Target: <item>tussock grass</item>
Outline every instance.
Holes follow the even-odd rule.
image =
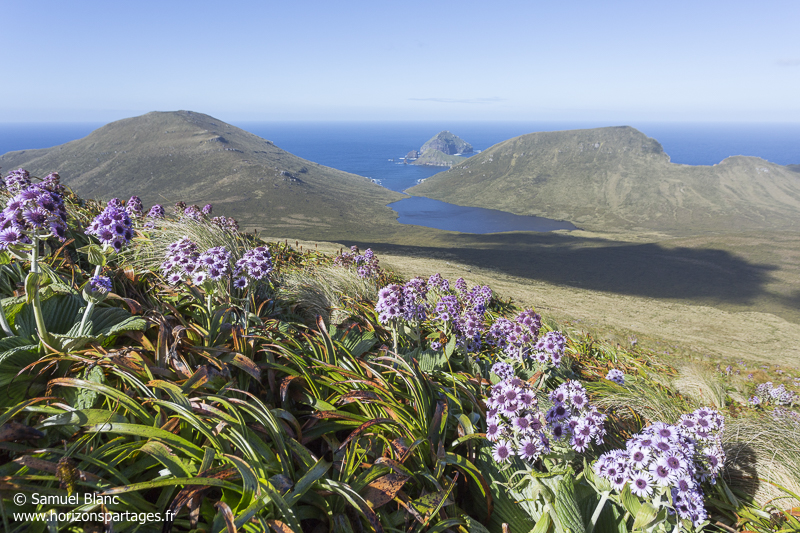
[[[373,279],[359,277],[355,271],[332,265],[310,266],[303,269],[291,270],[280,273],[275,282],[279,287],[277,294],[279,298],[287,300],[296,304],[301,315],[306,314],[312,316],[321,315],[327,324],[339,324],[347,318],[347,313],[344,309],[348,300],[361,301],[366,300],[377,301],[378,287]]]
[[[592,403],[602,409],[611,409],[617,412],[621,418],[633,418],[637,415],[650,423],[657,421],[675,423],[688,410],[684,400],[666,388],[657,383],[639,376],[626,376],[626,381],[624,387],[606,380],[586,384],[587,388],[593,395]]]
[[[157,230],[148,232],[148,238],[137,237],[136,245],[124,253],[125,262],[137,270],[149,270],[158,271],[166,256],[168,246],[184,237],[188,238],[197,244],[201,252],[213,247],[224,246],[231,254],[232,262],[238,260],[243,253],[246,242],[239,232],[231,232],[207,221],[196,221],[192,219],[173,220],[169,219],[162,219],[157,222]]]
[[[725,386],[713,370],[697,364],[684,364],[679,369],[679,377],[674,381],[673,385],[677,391],[695,401],[698,405],[713,406],[720,409],[725,407],[727,394]]]
[[[723,438],[726,457],[724,476],[729,485],[742,491],[751,496],[757,504],[762,505],[776,498],[785,498],[787,494],[774,485],[782,486],[796,494],[800,494],[800,419],[773,414],[735,418],[727,418]],[[788,508],[800,506],[800,501],[790,498],[774,502],[779,508]]]

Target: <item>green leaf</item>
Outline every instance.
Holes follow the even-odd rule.
[[[83,409],[81,410],[69,411],[49,417],[36,426],[38,429],[54,426],[68,426],[66,425],[81,426],[108,423],[124,423],[128,420],[123,416],[115,412],[103,409]]]
[[[641,505],[639,500],[631,493],[629,485],[626,484],[624,488],[620,493],[620,498],[622,503],[624,507],[631,515],[635,517],[638,513]]]
[[[634,530],[647,527],[656,517],[659,509],[647,502],[643,502],[640,506],[639,511],[635,516],[633,527]]]
[[[286,501],[289,506],[294,506],[307,491],[310,490],[314,483],[325,475],[333,464],[321,459],[307,472],[303,476],[294,486],[291,491],[286,497]]]
[[[529,533],[546,533],[550,528],[552,524],[552,521],[550,517],[549,512],[545,512],[541,517],[536,523],[534,527]]]
[[[142,423],[150,426],[154,424],[154,419],[140,403],[123,392],[108,386],[81,379],[69,378],[56,378],[50,381],[50,387],[61,386],[81,388],[91,388],[102,394],[110,399],[120,403],[127,409]]]
[[[136,436],[151,439],[155,439],[169,445],[174,449],[178,449],[192,456],[197,460],[201,459],[203,455],[203,450],[199,447],[183,438],[161,428],[150,427],[138,424],[122,423],[106,423],[89,425],[83,427],[87,432],[112,433]]]
[[[82,248],[78,251],[84,251],[88,256],[88,260],[91,264],[99,266],[105,266],[107,261],[106,257],[103,253],[103,251],[101,247],[95,244],[93,244]]]
[[[269,482],[265,483],[262,483],[261,486],[266,493],[268,498],[277,506],[280,511],[282,517],[289,527],[293,529],[296,532],[301,532],[302,528],[299,521],[295,515],[292,509],[285,500],[275,489]]]
[[[555,499],[553,506],[555,512],[566,533],[570,531],[578,533],[584,531],[584,521],[576,500],[576,493],[573,480],[573,476],[571,473],[562,477],[557,483],[554,489]]]
[[[24,284],[26,296],[26,301],[28,304],[32,304],[34,300],[34,296],[39,288],[40,274],[33,272],[29,272],[25,280]]]
[[[170,448],[160,441],[150,440],[143,445],[139,450],[151,456],[167,468],[174,477],[178,478],[194,476],[197,472],[196,468],[190,463],[188,465],[172,452]]]
[[[447,359],[451,357],[455,350],[456,342],[456,335],[452,335],[445,348],[444,352]]]

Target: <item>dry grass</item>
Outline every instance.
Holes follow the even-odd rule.
[[[683,395],[688,396],[700,406],[713,406],[719,409],[724,408],[727,395],[725,386],[719,378],[719,375],[706,366],[697,364],[683,364],[679,369],[679,377],[673,383],[674,388]]]
[[[634,412],[649,423],[660,421],[671,423],[677,422],[682,414],[687,410],[681,399],[670,392],[667,388],[663,387],[649,379],[638,376],[626,376],[625,386],[621,386],[605,381],[590,383],[585,386],[592,394],[592,404],[603,410],[612,410],[618,413],[621,417],[626,418],[626,413]]]
[[[278,287],[278,297],[297,304],[298,310],[312,318],[317,315],[322,316],[326,323],[339,324],[348,317],[343,306],[348,299],[357,301],[366,300],[376,301],[378,288],[374,280],[360,278],[355,271],[337,266],[317,266],[299,270],[283,271],[276,280]]]
[[[762,505],[775,498],[782,498],[787,495],[773,484],[780,485],[800,495],[800,420],[787,416],[778,416],[763,414],[757,417],[742,417],[734,419],[727,419],[723,439],[727,457],[726,462],[725,477],[729,484],[751,495],[758,504]],[[787,508],[800,506],[800,501],[792,499],[784,499],[775,502],[778,507]]]

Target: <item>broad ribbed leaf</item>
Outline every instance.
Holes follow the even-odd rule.
[[[126,310],[121,308],[113,307],[102,307],[94,310],[91,317],[93,328],[92,332],[96,336],[106,337],[127,331],[141,331],[146,329],[147,325],[146,321],[140,317],[136,317]]]
[[[576,500],[576,493],[571,472],[560,479],[542,480],[551,487],[555,495],[555,500],[553,503],[554,510],[564,530],[564,533],[573,532],[583,532],[585,527],[584,521]]]
[[[633,527],[634,530],[646,527],[655,519],[658,513],[658,509],[649,503],[647,502],[643,502],[640,507],[638,512],[635,516]]]
[[[80,322],[80,311],[83,306],[83,302],[79,297],[69,294],[58,294],[48,299],[42,303],[42,311],[45,323],[49,333],[67,334],[75,324]]]

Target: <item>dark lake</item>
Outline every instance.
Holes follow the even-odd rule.
[[[544,232],[558,230],[573,230],[578,228],[571,223],[533,216],[521,216],[502,211],[475,207],[459,206],[423,197],[410,197],[387,205],[399,214],[399,223],[416,225],[444,230],[478,234],[517,231],[527,231]]]

